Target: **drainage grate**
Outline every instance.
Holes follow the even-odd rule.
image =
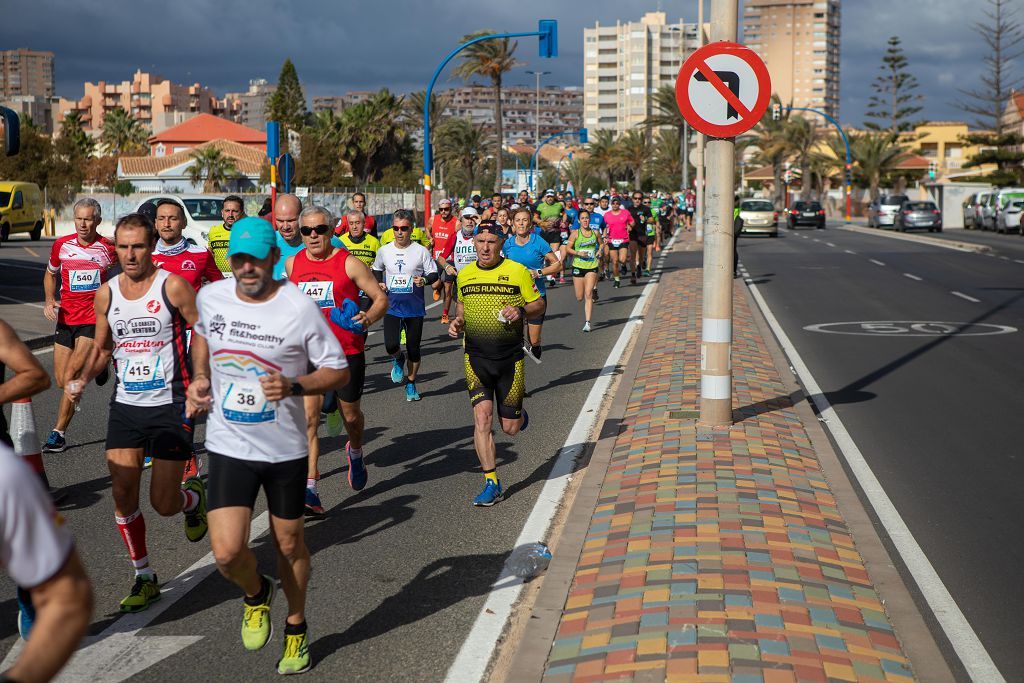
[[[671,419],[682,420],[695,419],[699,419],[699,411],[695,410],[677,410],[668,412],[668,418]]]

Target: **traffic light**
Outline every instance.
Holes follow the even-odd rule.
[[[557,20],[539,20],[539,30],[540,34],[539,45],[539,56],[545,58],[558,57],[557,40]]]
[[[781,104],[773,104],[771,108],[772,114],[772,120],[776,121],[780,120],[781,116]]]
[[[579,142],[584,145],[588,143],[588,128],[580,128],[579,131]]]
[[[935,179],[937,172],[937,161],[929,161],[928,170],[928,174],[930,179]]]

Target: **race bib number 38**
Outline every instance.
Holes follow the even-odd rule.
[[[230,422],[238,424],[258,424],[276,421],[276,410],[273,403],[266,400],[261,385],[257,382],[251,382],[225,380],[221,381],[221,406],[224,418]]]
[[[311,281],[299,283],[300,291],[317,303],[320,308],[335,308],[335,302],[333,292],[333,282],[327,281]]]
[[[160,357],[155,355],[145,355],[125,359],[120,365],[120,379],[125,392],[140,392],[164,389],[166,385]]]
[[[100,272],[97,268],[87,270],[71,270],[69,273],[69,288],[71,292],[93,291],[98,290],[100,283]]]

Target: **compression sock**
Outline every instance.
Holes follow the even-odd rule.
[[[305,620],[299,624],[292,624],[286,621],[285,628],[285,635],[300,635],[307,632],[307,625]]]
[[[260,583],[261,587],[259,592],[254,596],[245,596],[244,600],[245,604],[252,606],[262,605],[266,602],[271,587],[265,576],[260,575]]]
[[[495,469],[484,471],[485,481],[489,481],[498,486],[499,482]]]
[[[128,550],[136,575],[152,575],[153,573],[149,566],[144,518],[141,514],[141,509],[125,517],[115,517],[119,532]]]
[[[182,512],[192,512],[199,505],[200,497],[198,493],[194,491],[182,489],[181,491],[183,500]]]
[[[348,450],[348,455],[353,459],[362,459],[363,454],[362,448],[355,448],[350,446]]]

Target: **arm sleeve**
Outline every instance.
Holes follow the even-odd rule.
[[[0,562],[18,586],[28,589],[34,588],[53,577],[65,563],[73,545],[73,540],[36,475],[22,462],[18,461],[11,450],[5,447],[0,456],[3,471],[0,475]]]

